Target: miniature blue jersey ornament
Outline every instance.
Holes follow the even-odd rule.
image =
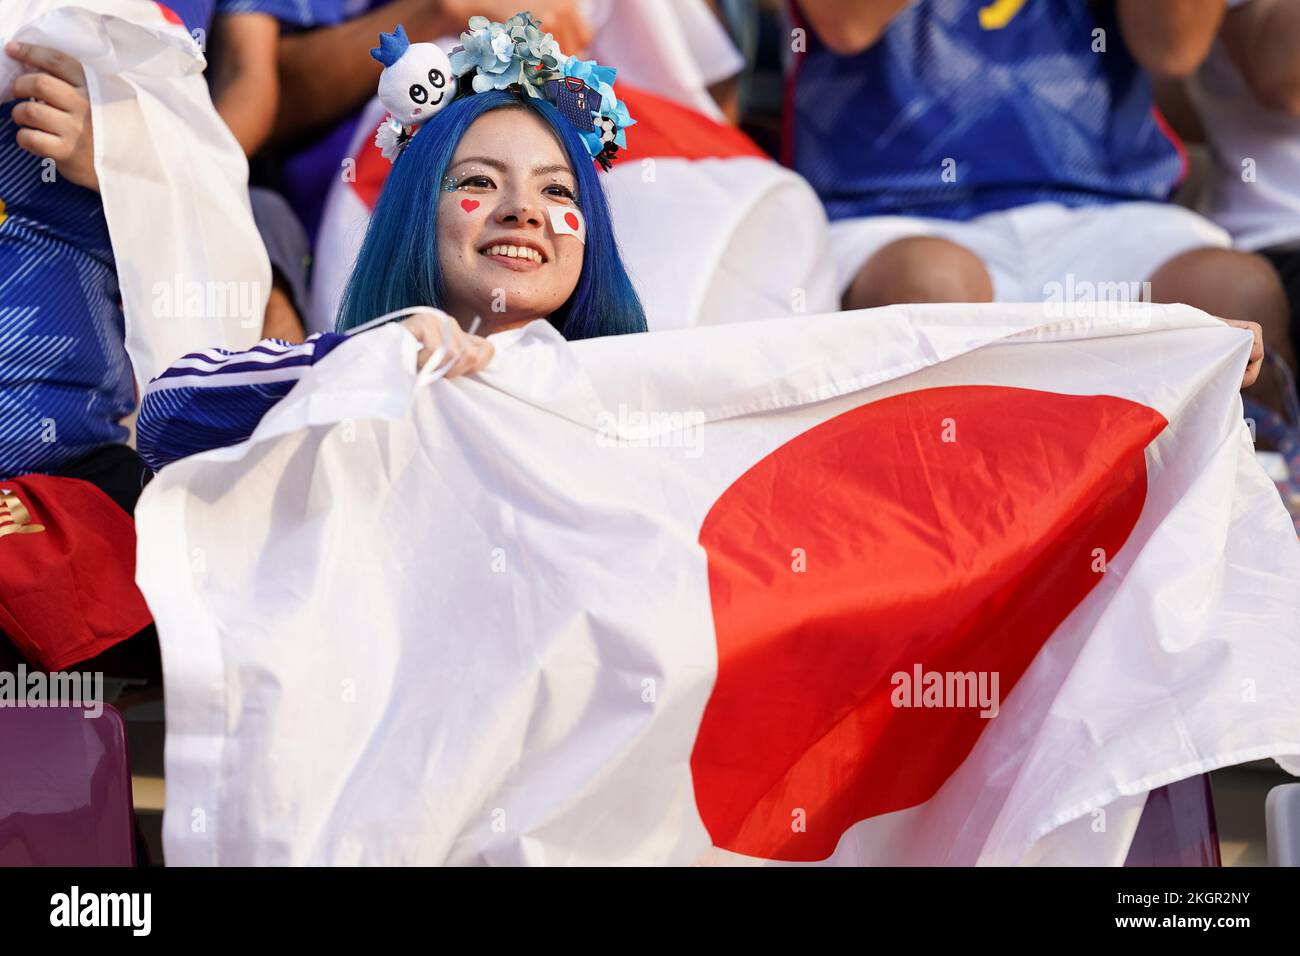
[[[378,97],[390,114],[379,129],[375,142],[387,159],[394,160],[416,129],[427,121],[452,100],[457,91],[448,56],[434,43],[410,43],[403,26],[399,24],[394,33],[380,33],[380,47],[371,49],[371,56],[385,66],[380,76]]]

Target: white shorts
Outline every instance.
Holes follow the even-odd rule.
[[[830,224],[831,243],[841,295],[867,260],[882,247],[896,240],[917,236],[939,237],[964,246],[982,259],[992,278],[996,302],[1042,302],[1053,284],[1143,282],[1172,257],[1200,247],[1231,247],[1231,235],[1209,220],[1185,208],[1168,203],[1132,202],[1109,205],[1072,208],[1055,203],[1039,203],[985,214],[968,221],[898,216],[868,217],[836,221]]]

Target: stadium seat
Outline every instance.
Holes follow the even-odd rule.
[[[117,710],[105,704],[101,715],[91,718],[85,709],[65,707],[0,707],[0,827],[0,866],[133,866],[135,861],[135,831],[124,722]]]
[[[1222,866],[1209,776],[1204,774],[1173,783],[1150,792],[1124,866],[1130,867],[1157,866],[1166,867],[1215,867]]]
[[[1265,810],[1269,864],[1273,866],[1300,867],[1300,782],[1277,786],[1270,790],[1265,803]]]

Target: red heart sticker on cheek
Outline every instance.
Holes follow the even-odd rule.
[[[577,216],[571,212],[565,214],[564,219],[567,225],[572,229],[577,230],[580,224]]]
[[[463,210],[468,213],[479,207],[480,201],[468,199],[463,199],[460,204]]]

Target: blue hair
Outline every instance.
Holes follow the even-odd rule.
[[[604,193],[589,152],[576,129],[543,99],[523,97],[508,91],[489,91],[456,98],[421,128],[395,162],[373,214],[355,266],[341,302],[337,328],[344,332],[386,313],[416,305],[440,306],[445,300],[445,286],[436,251],[437,208],[443,182],[458,144],[472,123],[488,111],[509,107],[529,109],[555,132],[577,177],[578,201],[586,219],[587,237],[580,278],[570,298],[549,316],[552,324],[568,340],[647,331],[644,311],[619,254]]]

